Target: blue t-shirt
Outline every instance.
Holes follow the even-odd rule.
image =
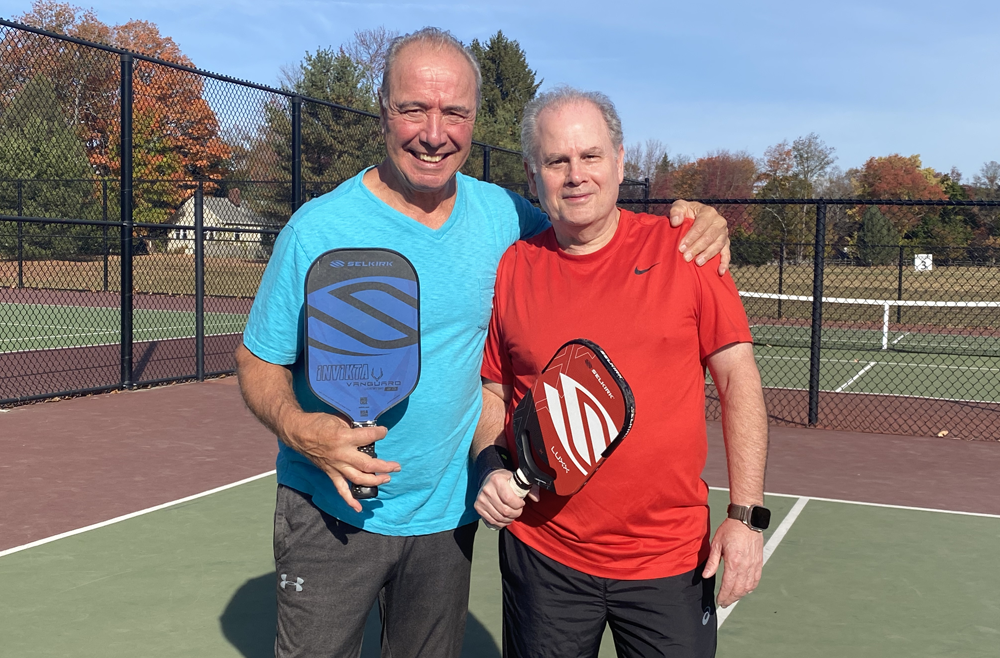
[[[338,248],[385,248],[402,253],[415,267],[420,285],[421,370],[418,385],[407,400],[383,414],[378,423],[389,428],[387,436],[375,445],[379,458],[400,463],[401,471],[393,474],[376,499],[361,501],[363,512],[359,514],[346,505],[327,476],[302,455],[280,442],[277,460],[277,482],[311,495],[316,506],[346,523],[378,534],[406,536],[428,534],[453,529],[478,518],[471,505],[477,492],[471,484],[469,450],[481,409],[480,370],[499,258],[518,238],[532,236],[549,226],[544,214],[518,195],[497,186],[458,174],[455,207],[445,224],[435,231],[389,207],[364,186],[361,173],[331,192],[302,206],[279,234],[244,331],[243,342],[252,353],[270,363],[292,366],[294,392],[304,411],[333,411],[310,392],[303,368],[303,314],[304,278],[312,262],[324,252]]]

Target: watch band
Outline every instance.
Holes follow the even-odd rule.
[[[750,529],[757,532],[761,532],[768,528],[770,517],[770,512],[767,508],[757,505],[744,506],[730,503],[727,509],[727,514],[728,518],[739,520]],[[759,521],[753,518],[758,515]]]

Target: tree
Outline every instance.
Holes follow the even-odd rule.
[[[655,184],[657,174],[665,158],[669,161],[667,147],[658,139],[651,138],[642,143],[627,144],[625,148],[625,161],[624,165],[625,177],[634,180],[642,180],[648,178],[651,186]]]
[[[478,61],[482,75],[482,97],[474,131],[474,139],[489,144],[520,151],[521,123],[525,104],[534,98],[542,80],[536,81],[536,73],[529,68],[525,53],[517,41],[509,39],[500,30],[484,45],[477,40],[472,41],[469,48]],[[494,167],[492,177],[495,181],[519,181],[524,179],[520,162],[511,161],[507,166]]]
[[[362,70],[364,81],[364,86],[372,92],[372,100],[377,102],[377,91],[380,86],[384,70],[386,55],[391,42],[399,36],[399,32],[394,30],[387,30],[383,25],[372,29],[356,30],[352,41],[343,48],[345,52]]]
[[[943,200],[947,197],[934,171],[928,168],[923,168],[919,155],[904,157],[898,154],[870,158],[861,169],[858,178],[860,197],[868,199],[939,200]],[[924,215],[938,215],[938,210],[932,207],[922,208],[916,211],[907,209],[890,211],[887,207],[881,207],[882,213],[888,213],[898,233],[906,237],[911,229],[923,221]]]
[[[136,179],[157,178],[166,182],[135,185],[135,208],[137,221],[157,222],[165,220],[187,195],[176,182],[201,177],[221,178],[232,153],[221,137],[217,118],[203,97],[203,80],[201,76],[141,61],[135,67],[133,82],[133,175]],[[120,176],[120,132],[119,65],[117,56],[98,50],[19,31],[11,31],[0,46],[9,57],[0,73],[0,87],[10,95],[39,74],[52,80],[60,108],[87,148],[87,155],[98,176]],[[171,38],[162,36],[154,24],[144,21],[131,21],[114,27],[101,23],[93,12],[48,0],[36,0],[29,11],[18,20],[66,35],[96,41],[193,67]]]
[[[97,201],[97,185],[91,181],[93,174],[84,146],[60,110],[52,81],[40,75],[25,84],[4,111],[0,123],[0,179],[13,179],[0,185],[0,213],[17,215],[19,208],[23,216],[81,219],[100,219],[100,207]],[[24,257],[67,257],[98,253],[102,248],[100,229],[90,226],[26,223],[22,227],[22,253]],[[4,231],[0,243],[0,252],[7,259],[18,255],[18,239],[14,231]]]
[[[301,109],[302,176],[307,198],[327,192],[365,167],[378,163],[384,154],[377,117],[304,100]],[[258,180],[284,180],[286,184],[262,188],[255,210],[281,224],[291,215],[292,126],[290,101],[283,98],[274,100],[265,106],[265,124],[255,133],[236,136],[236,169],[239,175]],[[296,68],[285,71],[283,89],[287,92],[371,113],[377,110],[375,96],[362,66],[352,59],[344,49],[322,48],[314,52],[308,52]]]
[[[836,160],[835,149],[826,145],[815,132],[808,135],[794,139],[791,148],[794,163],[793,174],[801,182],[803,195],[807,197],[813,197],[817,183],[825,177],[833,164]]]
[[[758,168],[756,160],[745,151],[734,152],[720,150],[711,153],[693,162],[679,166],[668,173],[657,177],[653,196],[665,198],[703,198],[722,199],[749,198],[753,196],[755,184],[758,178]]]
[[[899,241],[899,234],[891,223],[877,206],[869,206],[864,213],[857,237],[857,245],[860,260],[867,265],[890,265],[896,261]]]

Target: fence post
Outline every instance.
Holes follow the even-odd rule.
[[[779,295],[777,307],[777,315],[778,319],[782,319],[783,315],[782,310],[782,300],[780,296],[783,292],[783,272],[785,257],[786,245],[785,245],[784,236],[779,248],[779,264],[778,293]]]
[[[303,204],[302,173],[301,114],[302,98],[296,95],[292,97],[292,164],[292,211],[293,213]]]
[[[121,127],[120,150],[121,175],[120,186],[121,253],[120,259],[121,275],[121,386],[129,390],[133,385],[133,327],[132,322],[133,300],[132,292],[133,256],[133,182],[132,159],[133,138],[132,129],[132,115],[133,95],[132,82],[134,62],[131,54],[123,53],[121,57],[121,73],[120,88],[121,110],[120,123]]]
[[[809,401],[808,418],[808,423],[811,427],[818,423],[818,411],[820,376],[821,337],[822,325],[822,307],[826,228],[826,203],[818,203],[816,207],[816,229],[814,251],[814,268],[812,322],[810,356]]]
[[[103,242],[103,291],[108,291],[109,257],[108,230],[107,224],[102,226]],[[108,190],[107,179],[102,179],[102,221],[108,222]]]
[[[205,381],[205,366],[204,343],[205,339],[204,326],[204,236],[203,211],[204,198],[203,193],[203,181],[198,181],[195,193],[194,207],[195,241],[195,324],[196,356],[196,371],[198,381]]]
[[[649,213],[649,205],[648,201],[650,193],[649,186],[649,177],[644,177],[644,202],[643,206],[644,208],[643,212],[647,214]]]
[[[899,245],[898,270],[897,300],[903,300],[903,272],[904,250],[904,245]],[[896,320],[897,324],[901,322],[901,306],[897,306],[897,316]]]
[[[24,288],[23,277],[23,221],[19,219],[17,225],[17,248],[18,270],[18,279],[17,288]],[[23,216],[23,180],[17,179],[17,214],[19,218]]]
[[[491,148],[489,145],[485,145],[483,151],[483,182],[491,182]]]

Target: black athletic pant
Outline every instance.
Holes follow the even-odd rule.
[[[701,568],[675,577],[643,580],[617,580],[591,576],[562,565],[527,546],[507,530],[500,533],[500,566],[503,579],[503,653],[505,658],[588,658],[597,656],[606,622],[612,631],[619,658],[659,657],[710,658],[715,655],[717,623],[714,598],[714,578],[702,579]]]
[[[377,535],[346,524],[316,508],[309,496],[279,484],[275,515],[274,539],[277,585],[277,634],[274,654],[280,658],[355,658],[360,653],[366,619],[377,598],[382,620],[382,658],[459,658],[462,647],[468,601],[473,542],[478,523],[437,534],[406,537]]]

